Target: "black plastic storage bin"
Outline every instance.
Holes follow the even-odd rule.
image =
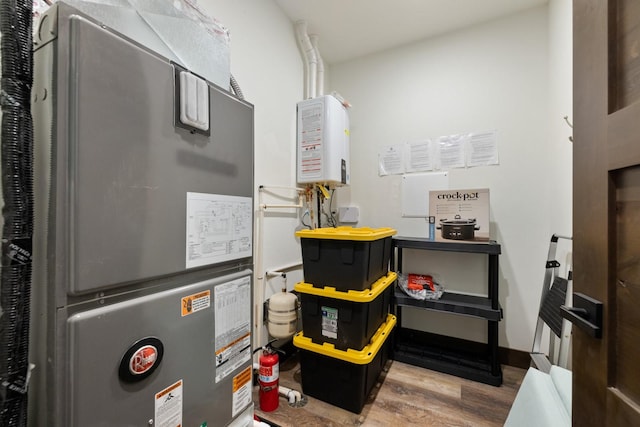
[[[301,376],[303,393],[323,401],[355,413],[360,413],[384,366],[389,358],[392,342],[391,334],[396,322],[395,316],[389,314],[386,321],[375,334],[370,344],[360,351],[350,350],[344,351],[335,349],[333,345],[327,343],[321,344],[315,344],[301,332],[294,336],[294,345],[300,349],[300,358]]]
[[[357,290],[365,290],[389,271],[389,262],[391,251],[392,237],[397,231],[391,228],[381,228],[375,229],[369,228],[339,227],[335,228],[320,228],[313,230],[300,230],[295,233],[301,240],[304,280],[316,287],[323,287],[330,286],[340,291]]]
[[[360,350],[368,344],[380,326],[386,321],[390,306],[395,282],[397,276],[395,272],[391,272],[377,281],[368,289],[361,291],[338,292],[333,288],[317,288],[308,283],[297,283],[294,288],[299,293],[302,315],[302,327],[305,337],[310,338],[314,343],[321,344],[325,342],[331,343],[339,350],[355,349]]]

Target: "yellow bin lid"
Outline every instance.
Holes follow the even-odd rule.
[[[337,291],[335,287],[326,286],[322,288],[315,287],[311,284],[303,282],[297,283],[294,287],[295,291],[306,294],[361,303],[369,303],[375,299],[396,280],[397,276],[396,272],[389,272],[388,274],[377,281],[370,287],[372,288],[359,291],[355,290],[341,291]]]
[[[335,349],[334,344],[328,343],[319,344],[313,343],[310,338],[304,336],[302,331],[295,335],[293,341],[294,345],[299,348],[355,364],[362,365],[369,364],[375,357],[396,324],[396,316],[389,314],[385,323],[376,331],[369,344],[359,351],[354,349],[340,350]]]
[[[296,231],[295,236],[303,238],[327,239],[336,240],[365,241],[372,241],[395,235],[398,232],[392,228],[375,228],[363,227],[357,228],[346,226],[340,226],[342,227],[330,228],[319,228],[312,230],[307,229]]]

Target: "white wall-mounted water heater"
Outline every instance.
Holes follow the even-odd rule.
[[[332,95],[326,95],[302,101],[297,104],[297,183],[302,184],[308,184],[315,183],[332,186],[350,185],[350,171],[349,152],[350,148],[349,119],[346,107]]]

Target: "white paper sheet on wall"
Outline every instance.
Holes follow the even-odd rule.
[[[422,172],[434,170],[433,143],[429,138],[421,141],[410,142],[406,144],[405,155],[406,165],[405,172]]]
[[[403,145],[395,145],[384,147],[383,149],[379,154],[379,175],[382,176],[394,174],[400,174],[404,172],[403,151]]]
[[[465,133],[441,136],[435,139],[425,138],[396,145],[384,146],[378,155],[378,166],[379,176],[383,176],[407,173],[419,173],[440,170],[444,171],[457,168],[498,165],[499,161],[497,141],[497,130],[490,130],[481,132]]]
[[[469,134],[459,134],[455,135],[441,136],[438,140],[437,148],[436,151],[438,159],[439,169],[464,168],[465,166],[465,159],[466,143],[469,139]]]
[[[430,173],[424,173],[403,175],[402,180],[402,217],[414,217],[419,218],[428,216],[429,208],[429,191],[434,190],[445,190],[449,188],[449,183],[448,172],[434,172]]]
[[[497,143],[496,130],[491,130],[491,131],[472,133],[469,139],[467,157],[467,166],[471,167],[480,166],[495,165],[499,164]]]

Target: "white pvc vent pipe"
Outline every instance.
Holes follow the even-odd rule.
[[[319,51],[318,44],[318,36],[314,34],[309,36],[312,46],[315,52],[317,62],[316,67],[316,83],[315,81],[316,89],[316,96],[320,96],[324,95],[324,63]]]
[[[305,94],[305,99],[316,98],[317,68],[318,61],[315,49],[313,47],[307,32],[307,25],[306,21],[297,21],[295,25],[296,30],[297,40],[303,56],[305,68],[306,81]]]

